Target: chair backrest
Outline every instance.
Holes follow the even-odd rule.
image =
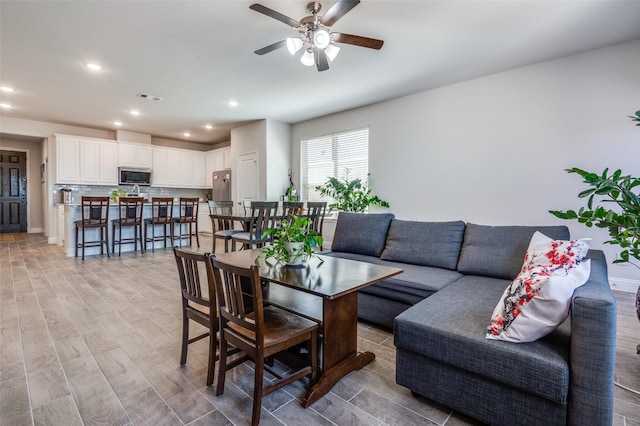
[[[163,197],[152,197],[152,223],[159,224],[166,224],[171,223],[173,215],[173,198]]]
[[[212,215],[216,215],[220,217],[215,217],[212,222],[215,228],[214,231],[227,230],[234,230],[234,221],[230,218],[227,219],[221,216],[226,216],[230,217],[233,216],[233,201],[208,201],[211,216]]]
[[[290,218],[293,216],[301,216],[303,209],[303,202],[297,202],[283,201],[283,218]]]
[[[140,223],[142,220],[143,198],[139,197],[120,197],[118,206],[119,208],[119,222],[124,225]]]
[[[216,310],[211,308],[215,306],[215,287],[209,264],[208,253],[198,253],[179,249],[175,246],[173,249],[179,275],[183,308],[187,307],[189,301],[205,306],[210,308],[210,314],[216,316]]]
[[[222,326],[229,322],[254,333],[241,333],[242,337],[257,346],[263,346],[264,326],[263,297],[260,283],[259,268],[255,265],[245,268],[231,265],[217,260],[216,255],[210,255],[210,264],[215,285],[218,310]]]
[[[278,201],[271,202],[267,201],[253,201],[251,204],[251,218],[250,227],[252,238],[250,239],[262,239],[262,236],[265,231],[273,226],[276,218],[276,214],[278,207]]]
[[[180,197],[180,217],[181,221],[197,221],[198,212],[199,200],[198,198],[190,198]]]
[[[322,235],[323,223],[326,212],[327,202],[307,202],[307,216],[311,222],[311,228],[317,232]]]
[[[105,225],[108,223],[109,203],[110,197],[106,196],[105,197],[89,196],[82,196],[82,222],[97,225]]]

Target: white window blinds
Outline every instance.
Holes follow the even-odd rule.
[[[344,179],[347,171],[349,180],[359,178],[366,182],[368,175],[368,138],[369,132],[368,128],[333,134],[301,141],[301,155],[302,201],[333,201],[321,198],[315,187],[324,184],[330,176],[340,179]]]

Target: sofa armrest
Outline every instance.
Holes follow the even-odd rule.
[[[589,280],[574,292],[571,308],[571,338],[569,403],[568,424],[575,425],[595,424],[602,425],[612,424],[613,415],[613,384],[615,365],[616,341],[616,301],[608,283],[606,258],[600,250],[591,250],[588,256],[591,260],[591,272]]]

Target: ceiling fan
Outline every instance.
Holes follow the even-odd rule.
[[[260,56],[287,45],[289,52],[293,55],[304,47],[304,52],[300,60],[306,66],[316,65],[318,71],[324,71],[329,69],[329,61],[333,61],[340,50],[334,43],[342,43],[379,50],[385,41],[366,37],[344,33],[330,32],[330,28],[343,16],[360,3],[360,0],[338,0],[323,16],[318,15],[323,6],[318,2],[311,2],[307,4],[307,8],[311,15],[305,17],[298,21],[260,4],[256,3],[251,5],[250,9],[268,16],[286,24],[298,30],[300,37],[291,37],[255,51]]]

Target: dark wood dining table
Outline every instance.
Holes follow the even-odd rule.
[[[359,352],[357,348],[357,290],[402,273],[403,269],[324,255],[317,255],[309,260],[301,267],[291,267],[266,263],[259,249],[216,254],[217,258],[223,262],[242,267],[253,265],[258,257],[261,279],[277,285],[269,285],[265,290],[263,296],[265,301],[297,313],[318,322],[321,330],[321,349],[320,353],[321,371],[318,381],[308,391],[302,402],[304,407],[308,407],[331,390],[334,385],[349,372],[360,369],[375,359],[375,354],[369,351]]]

